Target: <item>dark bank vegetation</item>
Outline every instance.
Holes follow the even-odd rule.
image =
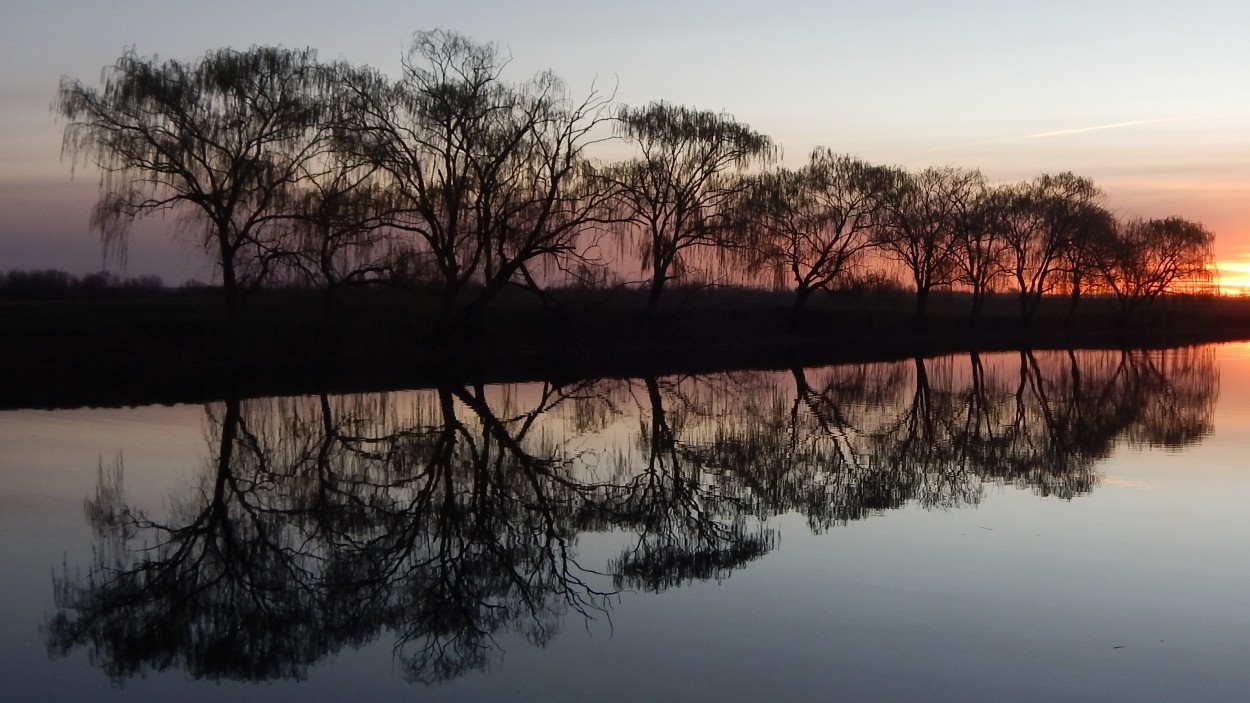
[[[163,293],[166,286],[159,276],[122,277],[107,271],[78,276],[64,271],[50,269],[46,270],[11,270],[7,272],[0,271],[0,300],[53,300],[95,298],[117,296],[147,296]]]
[[[933,294],[926,328],[912,327],[913,293],[892,285],[865,285],[854,289],[813,296],[800,325],[791,325],[791,294],[750,288],[672,288],[669,303],[650,315],[643,313],[648,290],[553,289],[541,301],[521,290],[506,290],[483,315],[479,326],[452,337],[439,334],[440,297],[408,290],[356,289],[344,291],[327,319],[319,290],[265,290],[252,299],[231,333],[219,290],[171,290],[157,296],[64,300],[0,302],[0,324],[7,333],[0,351],[0,403],[7,408],[216,400],[232,392],[246,396],[429,386],[448,381],[572,380],[742,368],[771,368],[928,355],[971,349],[1120,348],[1156,347],[1250,338],[1250,299],[1172,296],[1150,311],[1145,323],[1121,327],[1118,304],[1108,296],[1090,296],[1073,319],[1066,298],[1046,297],[1029,327],[1019,325],[1015,295],[988,295],[977,327],[968,325],[969,294],[944,290]]]

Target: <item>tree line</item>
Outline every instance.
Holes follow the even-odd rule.
[[[164,290],[164,282],[159,276],[149,275],[134,277],[121,277],[105,270],[80,276],[56,269],[39,270],[24,270],[14,269],[7,272],[0,271],[0,299],[15,300],[40,300],[140,294],[147,294]]]
[[[228,315],[237,316],[250,293],[267,284],[297,282],[324,288],[328,301],[343,287],[380,282],[419,282],[439,294],[439,323],[446,330],[474,319],[509,285],[539,292],[556,282],[600,286],[616,282],[631,265],[645,275],[648,311],[654,311],[672,282],[720,280],[793,289],[796,320],[813,293],[882,277],[907,281],[915,291],[915,317],[922,320],[932,290],[952,286],[970,292],[974,320],[991,292],[1015,292],[1022,321],[1032,317],[1046,294],[1067,293],[1073,307],[1091,291],[1115,296],[1126,316],[1172,291],[1206,289],[1214,278],[1213,234],[1200,223],[1177,217],[1147,220],[1115,216],[1097,184],[1071,173],[1046,174],[1022,183],[992,184],[979,170],[945,166],[915,170],[875,164],[819,147],[800,168],[781,167],[777,143],[727,114],[656,101],[642,106],[615,105],[612,95],[595,88],[578,97],[549,70],[519,83],[504,77],[509,56],[450,31],[417,32],[394,80],[367,66],[321,61],[311,49],[217,49],[192,62],[143,57],[130,50],[104,71],[100,88],[63,78],[53,110],[66,120],[63,150],[77,163],[91,163],[102,170],[101,194],[90,218],[109,252],[124,249],[127,226],[139,217],[172,214],[216,261]],[[625,143],[633,155],[609,164],[594,157],[611,140]]]

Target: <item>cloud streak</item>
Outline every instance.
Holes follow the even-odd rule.
[[[1051,131],[1027,135],[1024,139],[1038,139],[1067,136],[1077,134],[1134,126],[1169,123],[1197,119],[1196,117],[1179,117],[1177,118],[1164,118],[1130,121],[1094,126]]]
[[[1199,115],[1192,116],[1135,120],[1092,126],[1055,130],[1024,135],[961,143],[929,149],[928,152],[941,152],[970,147],[1040,139],[1056,138],[1092,132],[1119,129],[1129,127],[1180,122],[1213,117],[1216,115]]]

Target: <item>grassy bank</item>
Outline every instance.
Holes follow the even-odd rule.
[[[477,324],[454,335],[436,334],[434,301],[417,295],[388,291],[359,291],[342,298],[327,317],[319,294],[298,291],[272,292],[252,301],[236,335],[229,335],[218,298],[210,292],[117,299],[1,302],[0,408],[195,402],[237,393],[245,396],[418,387],[444,382],[474,382],[642,375],[748,368],[772,368],[929,355],[968,350],[1166,346],[1250,338],[1250,299],[1172,299],[1125,325],[1112,299],[1088,299],[1070,319],[1066,299],[1049,300],[1028,326],[1019,324],[1013,296],[994,297],[976,327],[968,323],[966,297],[949,293],[935,296],[923,327],[911,323],[911,297],[888,291],[816,298],[796,328],[790,329],[791,296],[757,290],[672,291],[667,305],[652,317],[642,316],[642,294],[564,291],[543,302],[520,291],[505,297]]]

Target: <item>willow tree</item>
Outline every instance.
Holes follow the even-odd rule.
[[[1178,217],[1146,220],[1135,219],[1119,222],[1112,237],[1104,240],[1100,262],[1105,283],[1114,293],[1126,318],[1139,309],[1149,308],[1160,296],[1186,286],[1195,288],[1208,285],[1215,275],[1214,251],[1214,235],[1201,224]]]
[[[1108,292],[1102,272],[1103,258],[1107,251],[1105,245],[1114,238],[1118,224],[1115,216],[1103,206],[1096,206],[1087,209],[1061,252],[1061,265],[1069,300],[1067,318],[1072,319],[1084,294],[1092,290]]]
[[[102,171],[100,197],[90,221],[101,233],[106,249],[123,253],[128,226],[137,218],[168,213],[178,217],[196,235],[199,244],[213,256],[220,271],[228,317],[235,319],[246,291],[264,280],[286,254],[281,244],[298,188],[329,148],[331,89],[338,83],[333,70],[317,61],[314,51],[255,46],[247,50],[218,49],[190,63],[140,56],[129,50],[103,72],[100,88],[63,77],[53,109],[66,119],[63,150],[76,162],[92,163]]]
[[[988,295],[994,288],[997,280],[1002,276],[1006,248],[1005,237],[1013,200],[1013,191],[1007,188],[988,188],[983,183],[962,210],[961,222],[956,231],[958,243],[954,260],[954,281],[967,287],[971,295],[970,320],[974,326],[979,319]]]
[[[1004,221],[1008,276],[1014,281],[1018,296],[1021,321],[1027,321],[1036,313],[1044,295],[1053,291],[1062,282],[1068,260],[1079,262],[1082,257],[1066,255],[1077,250],[1104,228],[1107,215],[1102,205],[1103,193],[1090,179],[1065,172],[1055,175],[1044,174],[1031,181],[1014,186],[1013,195]],[[1075,278],[1075,284],[1079,293],[1080,278]]]
[[[328,324],[340,290],[350,286],[360,286],[393,279],[400,260],[395,254],[402,246],[384,215],[390,199],[375,165],[341,152],[325,160],[319,172],[311,175],[293,203],[288,239],[283,248],[289,253],[284,268],[287,275],[298,281],[316,286],[324,292],[323,323]]]
[[[876,245],[876,235],[883,223],[885,200],[896,173],[886,167],[874,166],[854,157],[837,154],[826,148],[818,148],[811,153],[808,164],[798,170],[781,169],[761,175],[756,182],[749,200],[750,230],[756,235],[746,253],[748,271],[770,273],[775,286],[794,286],[795,296],[791,327],[796,323],[813,292],[829,289],[853,275],[867,251]]]
[[[736,215],[748,185],[742,174],[749,167],[773,162],[778,150],[771,139],[728,115],[655,101],[642,107],[622,106],[617,115],[616,132],[638,150],[636,157],[603,170],[600,175],[614,190],[617,215],[637,232],[637,250],[644,272],[650,272],[650,290],[646,310],[656,310],[667,281],[681,277],[691,267],[694,251],[725,246],[731,234],[741,229]]]
[[[934,287],[950,284],[955,278],[956,259],[961,241],[960,232],[968,224],[968,215],[984,186],[984,178],[979,171],[936,166],[913,174],[896,169],[893,187],[888,196],[886,226],[881,229],[879,242],[882,249],[900,263],[911,276],[916,289],[914,320],[919,323],[924,317],[930,293]]]
[[[413,273],[441,287],[440,326],[446,328],[476,316],[503,288],[513,283],[535,287],[538,266],[570,266],[589,257],[588,232],[594,229],[603,199],[590,176],[584,150],[604,135],[595,128],[607,119],[608,98],[593,90],[583,98],[572,97],[562,81],[547,71],[523,83],[511,83],[502,76],[509,59],[492,44],[478,44],[454,32],[417,32],[404,62],[403,75],[394,82],[377,73],[364,74],[347,86],[354,92],[355,127],[344,147],[368,158],[381,170],[390,202],[384,207],[388,223],[408,238],[407,259]]]

